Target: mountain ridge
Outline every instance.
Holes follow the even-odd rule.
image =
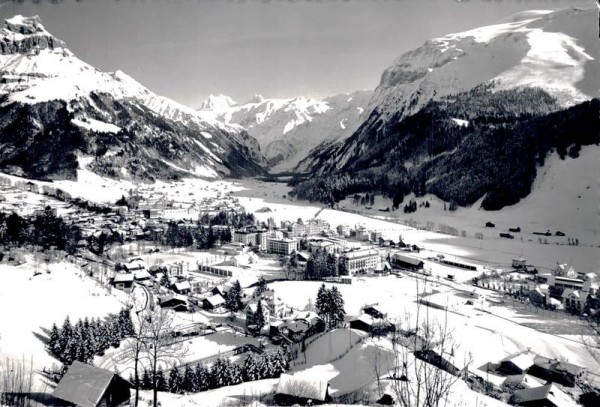
[[[139,177],[147,179],[195,176],[210,178],[218,177],[262,174],[266,163],[255,140],[238,126],[228,125],[204,116],[192,109],[152,92],[121,71],[106,74],[80,60],[59,40],[46,31],[38,17],[16,16],[6,21],[0,33],[0,106],[0,168],[11,173],[37,177],[74,177],[79,164],[78,160],[67,159],[68,165],[56,166],[60,157],[94,156],[94,160],[89,165],[102,174],[120,178]],[[31,158],[41,163],[35,171],[22,170],[31,166],[24,158],[33,145],[40,156]],[[75,143],[62,143],[59,148],[47,144],[58,141],[54,138],[66,137]],[[125,172],[110,163],[109,157],[120,157],[119,168],[130,168]],[[15,129],[10,119],[23,121],[21,128]],[[62,136],[45,134],[49,127]],[[45,153],[53,153],[56,157],[50,157]],[[56,127],[55,123],[62,123],[62,127]]]

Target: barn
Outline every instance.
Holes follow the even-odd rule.
[[[408,256],[398,253],[394,253],[391,257],[391,261],[393,266],[397,268],[412,270],[422,270],[424,265],[423,261],[417,258],[412,257]]]
[[[101,406],[112,407],[120,406],[130,402],[130,383],[123,379],[113,372],[90,365],[82,363],[78,361],[74,361],[58,384],[52,396],[64,401],[71,405],[86,407],[97,407]]]

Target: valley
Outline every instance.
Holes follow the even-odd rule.
[[[600,396],[600,153],[598,5],[565,6],[558,0],[546,10],[528,10],[520,1],[505,7],[514,13],[494,22],[475,4],[465,4],[461,21],[443,15],[455,11],[447,4],[398,4],[404,11],[429,10],[431,22],[410,21],[410,13],[390,20],[388,4],[365,9],[361,2],[294,5],[301,11],[292,19],[287,4],[184,2],[180,4],[80,4],[80,19],[59,16],[41,4],[34,15],[29,4],[0,5],[0,48],[0,406],[169,407],[197,406],[364,405],[497,407],[504,406],[596,407]],[[327,65],[330,57],[350,58],[352,63]],[[344,7],[361,9],[359,24],[355,19]],[[97,31],[97,21],[111,22]]]

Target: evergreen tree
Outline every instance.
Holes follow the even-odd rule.
[[[264,326],[265,326],[267,321],[266,320],[264,312],[264,308],[262,304],[262,300],[258,300],[256,308],[256,312],[254,316],[254,322],[257,327],[257,331],[260,332]]]
[[[340,276],[344,276],[348,275],[348,271],[345,260],[344,259],[340,259],[338,262],[338,275]]]
[[[194,370],[188,365],[185,368],[185,369],[182,381],[181,387],[184,392],[194,392],[199,391],[195,389],[195,387],[196,379]]]
[[[168,385],[168,390],[173,393],[182,393],[182,383],[183,379],[180,372],[178,367],[174,367],[176,368],[171,369],[169,376]]]
[[[156,373],[156,389],[159,391],[169,391],[169,387],[165,377],[163,369],[159,366]]]
[[[331,328],[341,326],[343,323],[346,315],[344,307],[344,301],[342,296],[335,285],[330,291],[331,314],[329,318]]]
[[[131,316],[130,310],[128,308],[124,308],[120,310],[118,317],[118,321],[120,329],[120,334],[122,338],[130,337],[135,334],[135,330]]]
[[[108,334],[108,338],[110,345],[116,348],[120,346],[121,336],[120,325],[119,327],[118,319],[113,318],[107,322]]]
[[[329,319],[331,307],[330,300],[329,290],[326,288],[324,282],[318,290],[315,306],[318,316],[325,322],[326,326],[329,326]]]
[[[255,298],[260,298],[263,293],[267,291],[267,284],[265,279],[261,276],[258,281],[258,284],[255,290],[254,295]]]
[[[258,380],[262,378],[260,375],[259,365],[256,357],[253,353],[249,353],[244,361],[243,370],[243,379],[246,381],[251,381]]]
[[[288,364],[286,356],[284,352],[281,349],[274,353],[272,357],[272,361],[273,371],[274,377],[278,377],[287,370]]]
[[[203,391],[209,389],[210,383],[209,373],[208,369],[199,363],[197,363],[195,371],[195,382],[194,384],[195,392]]]
[[[153,389],[152,388],[152,380],[149,372],[148,369],[144,368],[144,369],[141,381],[141,388],[147,390]]]
[[[211,387],[215,388],[219,388],[230,384],[229,380],[229,376],[228,361],[224,359],[220,358],[212,365],[211,372],[212,385]]]
[[[225,298],[226,302],[225,305],[227,309],[233,313],[241,309],[242,307],[242,293],[241,286],[238,279],[236,280],[233,285],[226,294]]]
[[[229,385],[234,385],[242,383],[243,379],[243,376],[241,367],[236,363],[233,363],[229,362],[227,368],[227,374],[229,382]]]
[[[60,351],[59,354],[65,353],[64,352],[68,342],[72,339],[73,330],[72,326],[70,322],[69,316],[67,316],[63,324],[62,328],[60,332],[59,341],[59,347]]]
[[[51,352],[56,355],[60,355],[61,351],[60,346],[60,333],[56,324],[57,323],[53,323],[50,333],[48,344],[48,347]]]

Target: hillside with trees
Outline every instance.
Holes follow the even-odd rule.
[[[485,195],[482,205],[484,209],[495,210],[514,204],[529,194],[538,168],[544,164],[546,156],[555,151],[563,158],[568,156],[576,158],[582,145],[600,144],[599,99],[594,99],[564,110],[558,110],[554,99],[542,90],[533,88],[492,92],[488,85],[482,85],[468,92],[430,102],[419,112],[400,121],[393,119],[383,121],[377,109],[351,138],[342,143],[327,146],[320,150],[314,150],[310,158],[315,164],[312,176],[307,180],[292,181],[293,189],[291,194],[297,198],[334,204],[350,195],[363,192],[383,194],[393,199],[393,206],[396,210],[411,191],[417,196],[432,193],[444,200],[463,206],[471,205]]]

